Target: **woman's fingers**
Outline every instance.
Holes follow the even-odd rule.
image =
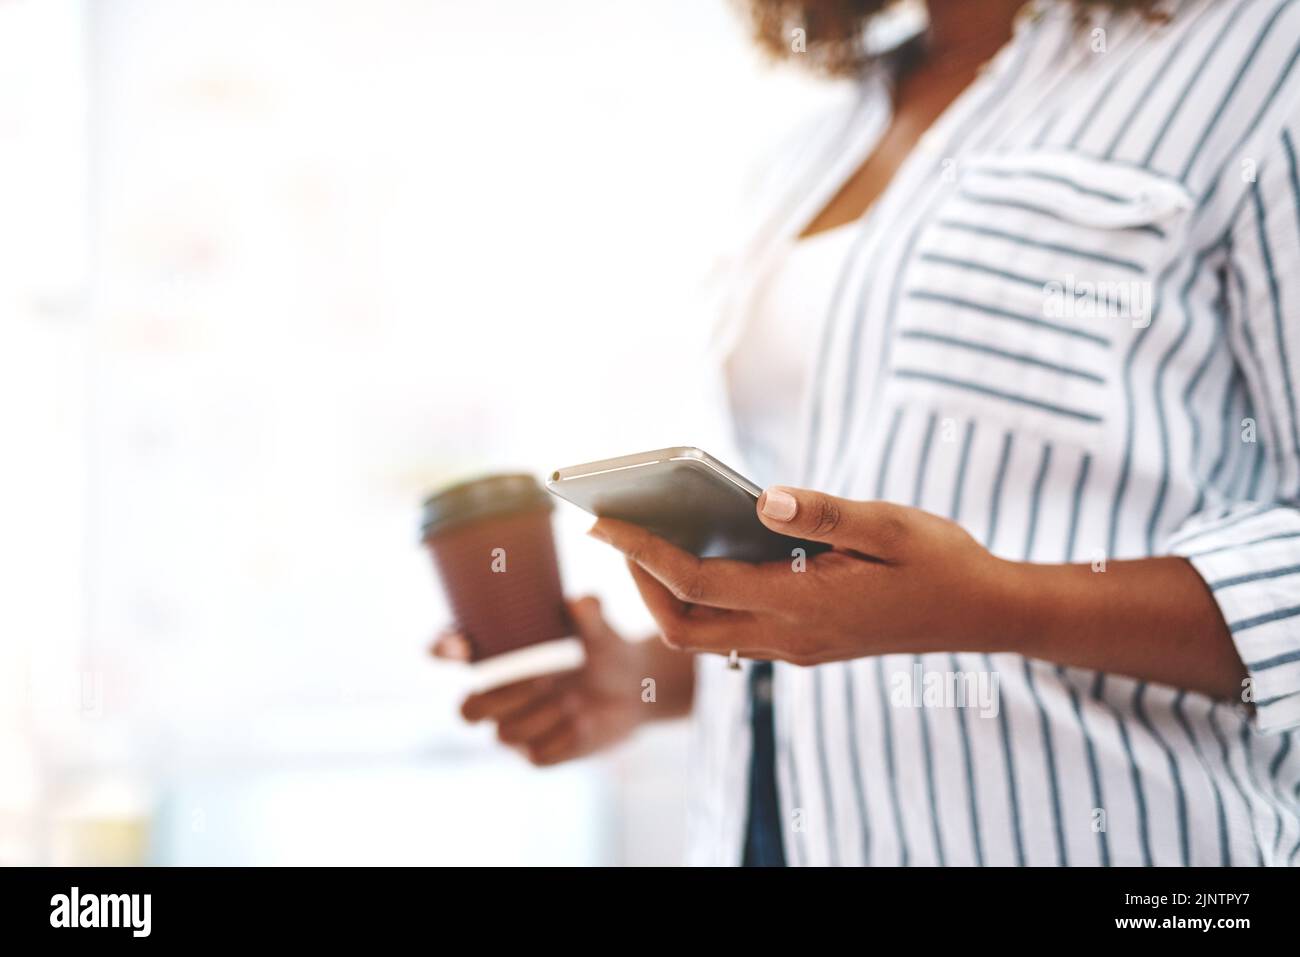
[[[685,618],[687,605],[676,597],[652,575],[629,557],[626,564],[630,573],[646,607],[662,631]]]
[[[754,617],[747,613],[687,605],[680,601],[648,571],[630,559],[627,565],[645,604],[658,625],[665,643],[676,649],[695,652],[714,652],[726,654],[733,648],[740,647],[739,638],[754,627]]]
[[[471,659],[472,650],[468,640],[462,633],[452,630],[441,632],[436,638],[430,648],[430,653],[435,657],[452,661],[467,662]]]
[[[550,766],[584,755],[582,728],[579,721],[570,718],[553,727],[550,731],[531,742],[525,750],[529,761],[538,766]]]
[[[773,606],[770,592],[776,576],[784,576],[790,569],[782,562],[758,564],[720,559],[700,559],[635,524],[601,517],[588,534],[620,550],[627,558],[649,572],[679,601],[727,609],[744,610],[768,609]]]
[[[497,733],[499,739],[503,744],[528,747],[534,740],[542,738],[570,716],[574,710],[574,705],[567,695],[550,696],[528,708],[510,714],[499,722]]]
[[[599,600],[590,596],[566,603],[569,613],[579,637],[589,646],[604,643],[622,641],[620,637],[609,625],[604,618]]]
[[[560,675],[546,675],[527,679],[468,696],[462,704],[461,711],[466,721],[499,720],[512,714],[534,706],[539,702],[566,690],[575,672],[568,672]]]
[[[906,507],[886,502],[849,500],[810,490],[773,486],[760,495],[757,505],[758,518],[769,528],[783,534],[825,543],[888,561],[896,557],[908,528]]]

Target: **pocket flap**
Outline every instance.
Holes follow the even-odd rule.
[[[1193,208],[1195,201],[1191,193],[1178,182],[1146,170],[1109,161],[1088,158],[1075,153],[1035,150],[972,157],[964,163],[962,186],[987,196],[1033,203],[1049,209],[1064,220],[1095,228],[1112,229],[1143,227],[1169,223]]]

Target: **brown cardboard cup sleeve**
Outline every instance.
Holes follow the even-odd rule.
[[[454,625],[470,642],[472,662],[482,662],[573,636],[574,630],[566,608],[551,523],[552,498],[531,475],[503,473],[450,486],[425,499],[421,535],[433,561]]]

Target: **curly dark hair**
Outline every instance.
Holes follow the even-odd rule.
[[[804,47],[799,60],[817,71],[831,75],[853,75],[869,57],[863,46],[867,24],[877,14],[890,5],[895,0],[736,0],[749,23],[755,40],[763,51],[777,59],[788,59],[792,51],[792,36],[795,29],[802,29]],[[1157,17],[1161,0],[1072,0],[1082,20],[1096,10],[1130,10]]]

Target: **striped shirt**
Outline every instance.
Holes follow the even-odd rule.
[[[1161,685],[1004,654],[887,655],[807,668],[775,666],[777,771],[787,860],[812,865],[1273,865],[1300,863],[1300,856],[1300,510],[1300,0],[1183,0],[1166,24],[1113,12],[1080,31],[1068,4],[1041,2],[1020,20],[1013,40],[926,134],[847,244],[824,314],[794,317],[816,343],[801,457],[792,475],[762,476],[858,499],[890,499],[955,519],[999,557],[1038,562],[1089,562],[1100,575],[1114,559],[1185,555],[1207,582],[1248,668],[1247,706]],[[862,80],[852,105],[804,129],[755,204],[760,224],[741,253],[749,268],[762,269],[777,238],[795,236],[869,154],[889,119],[888,81],[875,71]],[[714,658],[699,661],[690,845],[695,863],[739,863],[750,751],[746,681]],[[722,328],[740,336],[744,318],[727,317]]]

